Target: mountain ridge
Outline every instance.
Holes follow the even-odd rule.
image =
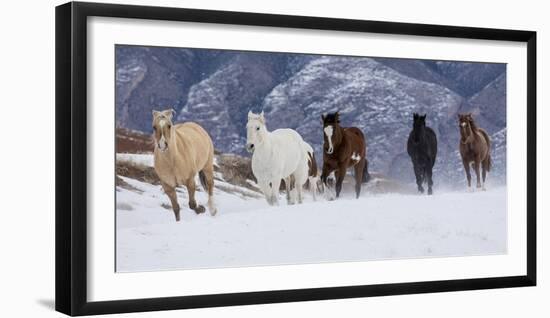
[[[150,114],[152,109],[175,108],[178,121],[197,121],[210,133],[218,149],[229,153],[244,154],[246,114],[250,111],[265,111],[269,130],[286,127],[295,129],[315,148],[317,158],[321,158],[322,130],[320,124],[320,114],[340,110],[343,126],[359,126],[367,136],[369,158],[372,169],[406,181],[413,180],[410,161],[405,153],[405,142],[412,125],[412,112],[428,113],[427,123],[437,132],[440,148],[435,169],[436,183],[454,183],[465,177],[456,154],[458,139],[456,114],[460,112],[473,112],[480,125],[494,137],[499,146],[493,149],[495,157],[502,158],[495,165],[493,176],[503,181],[505,176],[506,80],[506,68],[504,64],[336,56],[187,49],[152,48],[116,46],[116,103],[117,127],[150,132]]]

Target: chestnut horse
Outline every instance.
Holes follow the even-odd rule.
[[[191,122],[173,125],[172,121],[173,109],[162,111],[153,111],[153,125],[155,145],[154,154],[154,168],[161,182],[162,187],[169,198],[175,215],[176,221],[180,221],[180,209],[175,188],[180,185],[185,185],[188,192],[189,208],[193,210],[198,214],[205,211],[204,206],[198,205],[194,198],[196,189],[195,178],[198,172],[201,184],[208,194],[208,207],[211,215],[215,215],[217,211],[213,201],[213,190],[214,186],[213,169],[214,147],[211,139],[207,132],[198,124]]]
[[[361,184],[368,181],[369,177],[368,168],[368,162],[366,156],[366,143],[364,135],[360,129],[356,127],[341,127],[340,124],[339,112],[336,112],[321,116],[323,124],[324,137],[323,152],[323,165],[321,177],[322,182],[327,186],[327,178],[331,172],[335,171],[336,183],[335,188],[337,198],[341,191],[342,185],[347,169],[353,167],[355,174],[355,185],[356,199],[360,196]]]
[[[486,131],[477,127],[471,113],[465,114],[458,114],[458,120],[461,138],[460,141],[459,148],[468,182],[468,189],[471,189],[471,182],[470,165],[473,164],[473,167],[476,173],[477,183],[477,188],[481,188],[485,191],[485,184],[486,174],[490,171],[492,163],[490,151],[490,139]],[[482,170],[482,184],[480,181],[480,166]]]

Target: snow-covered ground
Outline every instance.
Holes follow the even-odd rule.
[[[187,208],[187,194],[184,188],[178,189],[178,196],[182,211],[182,221],[176,223],[168,199],[159,186],[121,177],[131,187],[117,187],[116,249],[117,272],[266,265],[373,260],[385,259],[500,254],[506,252],[506,187],[470,193],[465,192],[436,193],[432,196],[410,194],[372,194],[367,191],[357,200],[350,193],[335,201],[327,201],[322,198],[314,202],[309,195],[304,204],[287,206],[282,194],[279,206],[271,207],[253,191],[218,181],[215,196],[219,212],[214,218],[207,213],[196,215]],[[199,204],[207,201],[203,191],[196,193]],[[147,163],[144,156],[139,158],[140,162]]]

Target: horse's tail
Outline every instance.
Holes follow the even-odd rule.
[[[481,133],[485,140],[487,145],[487,155],[484,161],[482,162],[483,166],[484,169],[489,172],[490,171],[492,166],[491,149],[491,141],[489,136],[485,130],[477,128],[479,129],[477,130]]]
[[[209,190],[207,184],[206,176],[204,172],[202,171],[203,170],[199,171],[199,179],[202,186],[204,190],[208,192]]]
[[[308,156],[308,168],[309,166],[308,176],[313,177],[317,176],[318,170],[318,169],[314,152],[307,152]]]
[[[306,142],[302,140],[302,148],[306,156],[306,158],[308,166],[308,177],[313,177],[317,176],[317,173],[318,169],[313,148]]]
[[[489,151],[486,162],[486,171],[490,172],[492,167],[492,160],[490,152],[490,148]]]

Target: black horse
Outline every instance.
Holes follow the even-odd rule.
[[[433,182],[432,177],[432,170],[435,163],[437,152],[437,140],[435,132],[430,127],[426,127],[426,113],[422,116],[414,112],[413,117],[413,129],[409,136],[407,144],[407,151],[412,161],[419,193],[424,193],[424,189],[422,185],[425,180],[428,184],[428,194],[431,195]]]

